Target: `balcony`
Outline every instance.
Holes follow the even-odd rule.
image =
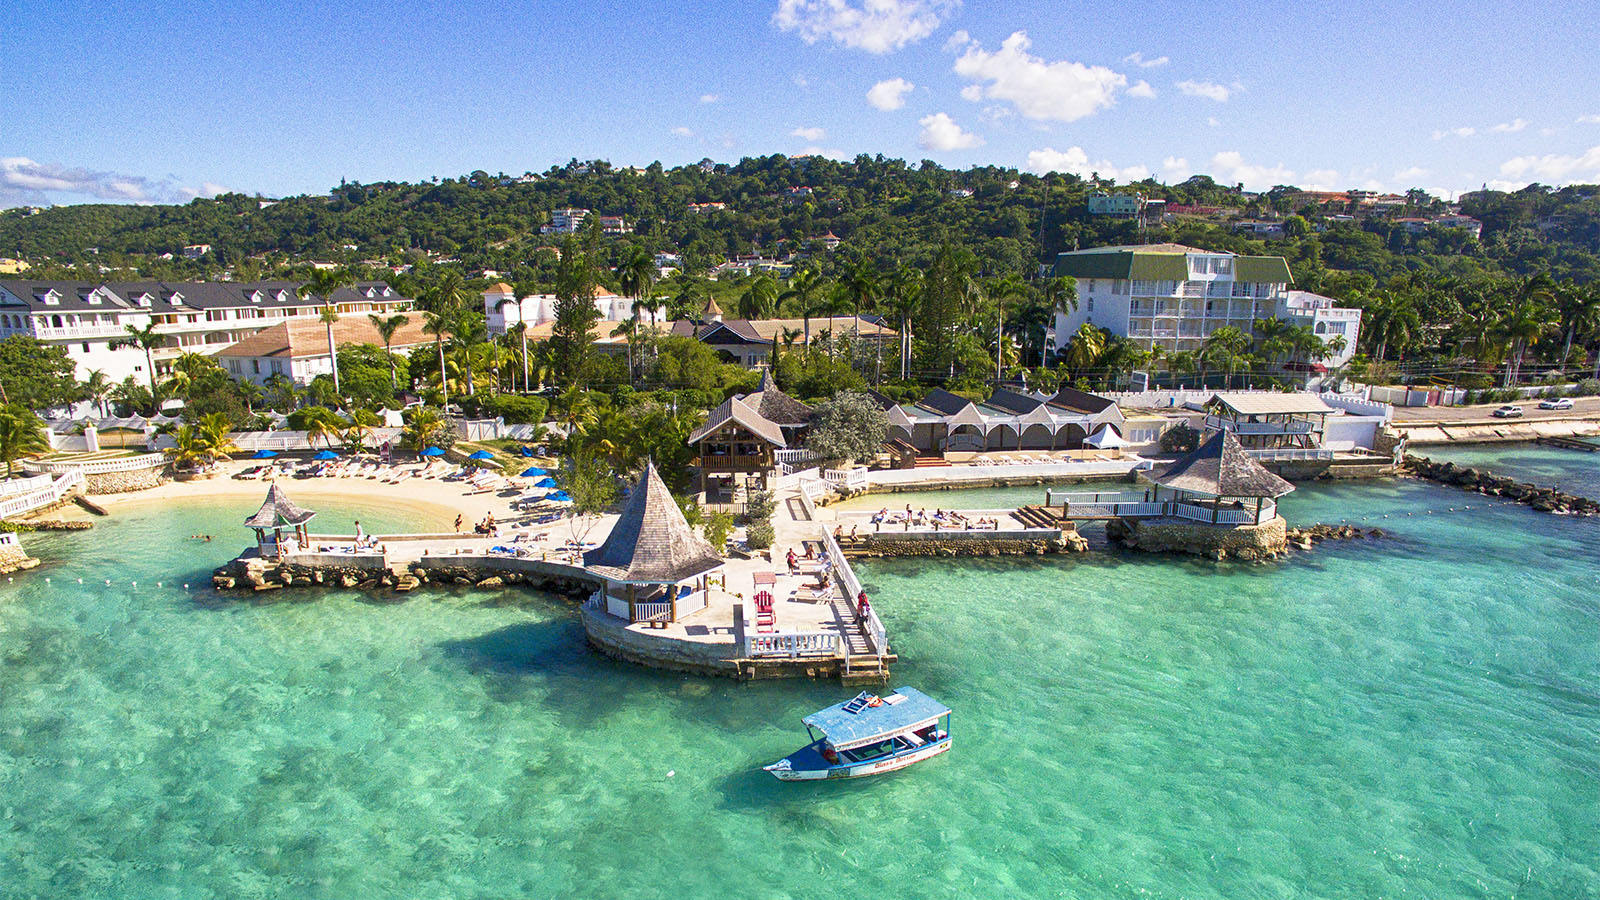
[[[723,472],[761,472],[772,468],[774,464],[764,455],[717,454],[701,456],[696,459],[696,465],[704,472],[712,473]]]
[[[35,329],[35,337],[40,340],[72,340],[96,338],[116,338],[129,336],[121,324],[92,324],[94,325],[40,326]]]

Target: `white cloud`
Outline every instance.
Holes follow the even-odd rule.
[[[1147,81],[1141,80],[1128,88],[1127,92],[1130,97],[1149,99],[1156,97],[1156,91]]]
[[[1170,61],[1166,55],[1151,59],[1146,59],[1141,52],[1136,51],[1123,58],[1123,61],[1144,68],[1153,68],[1165,65]]]
[[[1319,190],[1332,191],[1349,188],[1349,184],[1344,184],[1340,173],[1333,169],[1320,169],[1307,172],[1300,180],[1304,182],[1301,186],[1307,190]]]
[[[1288,183],[1294,178],[1294,173],[1280,164],[1270,167],[1247,163],[1239,151],[1223,151],[1214,155],[1210,162],[1211,173],[1219,183],[1228,184],[1242,183],[1250,190],[1266,190],[1275,185]]]
[[[1595,114],[1593,115],[1581,115],[1577,117],[1576,122],[1579,124],[1600,124],[1600,114]]]
[[[1074,174],[1084,178],[1097,173],[1100,177],[1121,181],[1139,181],[1151,176],[1150,170],[1143,166],[1117,167],[1107,160],[1091,161],[1086,151],[1078,146],[1073,146],[1064,151],[1058,151],[1052,148],[1030,151],[1027,156],[1027,169],[1038,174],[1057,172]]]
[[[1169,181],[1176,182],[1184,181],[1192,174],[1186,158],[1168,156],[1163,160],[1162,167],[1163,174]]]
[[[858,3],[847,0],[781,0],[771,20],[782,31],[796,31],[805,42],[812,43],[827,39],[847,47],[878,54],[884,54],[926,38],[937,28],[946,12],[958,4],[959,0],[862,0]]]
[[[1127,85],[1127,77],[1108,68],[1067,61],[1049,62],[1025,52],[1031,45],[1025,32],[1019,30],[1005,40],[998,51],[989,54],[974,42],[955,61],[954,72],[980,84],[983,97],[1012,102],[1025,117],[1038,120],[1075,121],[1113,104],[1116,92]]]
[[[791,133],[792,136],[798,137],[805,141],[814,142],[823,140],[826,136],[826,130],[820,127],[797,127]]]
[[[1231,86],[1208,81],[1186,80],[1175,84],[1181,93],[1190,96],[1201,97],[1219,102],[1226,102],[1234,92],[1242,87],[1236,83]]]
[[[1441,130],[1435,130],[1432,134],[1432,139],[1436,141],[1442,140],[1448,137],[1466,138],[1475,135],[1477,130],[1471,126],[1461,126],[1459,127]]]
[[[722,98],[718,95],[713,93],[707,93],[699,96],[699,102],[703,104],[710,104],[717,103]]]
[[[963,48],[973,40],[970,35],[966,30],[962,29],[956,31],[947,39],[942,48],[944,52],[954,52]]]
[[[696,132],[685,126],[677,126],[671,129],[672,134],[679,137],[694,137]]]
[[[792,78],[792,82],[798,87],[803,88],[809,87],[809,79],[803,74],[796,73]]]
[[[898,77],[878,82],[869,89],[866,95],[867,103],[880,111],[891,111],[901,109],[905,104],[905,97],[914,87],[913,83],[903,78]]]
[[[1495,133],[1514,133],[1522,131],[1530,124],[1527,120],[1521,118],[1517,118],[1510,122],[1497,124],[1488,129]]]
[[[1523,156],[1508,160],[1500,166],[1499,173],[1510,178],[1530,178],[1546,183],[1556,184],[1580,181],[1587,182],[1600,181],[1600,146],[1596,146],[1578,156],[1568,155]]]
[[[36,205],[50,202],[58,195],[140,203],[181,202],[199,196],[213,196],[227,189],[207,182],[198,189],[176,185],[169,179],[159,179],[38,162],[24,157],[0,158],[0,208],[18,205]]]
[[[977,84],[972,84],[962,88],[959,93],[962,98],[970,102],[981,102],[984,98],[984,91],[982,86]]]
[[[1394,180],[1398,182],[1413,182],[1430,174],[1429,170],[1421,167],[1413,166],[1395,173]]]
[[[923,148],[938,151],[946,151],[976,148],[984,143],[982,138],[964,130],[945,113],[941,112],[921,118],[918,123],[922,128],[919,143]]]

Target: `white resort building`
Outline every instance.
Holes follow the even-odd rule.
[[[299,385],[307,385],[318,376],[332,373],[327,326],[318,319],[298,317],[265,329],[219,351],[216,360],[237,380],[263,384],[274,375],[283,374]],[[384,344],[381,336],[370,320],[364,317],[344,318],[332,325],[334,347],[368,344],[382,348]],[[435,343],[435,336],[423,330],[426,315],[422,313],[405,313],[406,321],[391,338],[389,348],[391,353],[402,354],[416,347]]]
[[[888,443],[901,442],[921,454],[972,453],[1014,450],[1060,450],[1093,448],[1112,449],[1130,445],[1123,433],[1126,421],[1116,401],[1064,387],[1054,395],[1032,395],[996,388],[986,400],[977,402],[938,388],[914,403],[900,404],[879,400],[889,417]]]
[[[1076,279],[1077,308],[1055,315],[1054,342],[1059,350],[1085,322],[1133,340],[1146,349],[1158,346],[1168,353],[1199,350],[1214,330],[1229,325],[1253,335],[1255,320],[1275,317],[1296,324],[1310,324],[1328,342],[1337,334],[1346,338],[1343,352],[1312,362],[1321,366],[1337,365],[1354,353],[1360,322],[1359,310],[1337,308],[1333,299],[1289,289],[1293,278],[1283,257],[1249,256],[1203,250],[1176,244],[1157,244],[1098,248],[1059,254],[1054,274]]]
[[[504,334],[519,323],[525,323],[530,328],[554,321],[556,309],[556,294],[534,294],[519,298],[511,285],[502,282],[489,286],[483,293],[483,306],[489,332],[495,335]],[[602,288],[597,291],[594,302],[603,322],[622,322],[633,316],[634,300]],[[653,314],[658,321],[665,321],[666,311],[664,305],[651,309],[646,306],[640,309],[641,319],[648,320]]]
[[[128,326],[142,329],[153,324],[163,343],[152,352],[158,378],[170,372],[171,361],[183,352],[213,354],[273,325],[299,317],[316,323],[325,305],[323,297],[297,296],[297,282],[117,282],[0,280],[0,340],[20,333],[62,348],[76,364],[76,377],[83,381],[93,369],[102,371],[115,383],[131,376],[141,383],[149,379],[145,353],[137,347],[115,345],[129,338]],[[338,314],[366,320],[368,313],[391,314],[409,308],[412,302],[381,282],[361,282],[336,290],[328,300]]]

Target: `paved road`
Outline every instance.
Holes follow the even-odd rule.
[[[1398,425],[1445,424],[1460,424],[1486,422],[1510,422],[1532,420],[1600,419],[1600,397],[1574,398],[1574,408],[1569,410],[1540,410],[1535,399],[1518,403],[1525,410],[1522,419],[1494,419],[1492,411],[1503,404],[1492,404],[1450,407],[1395,407],[1394,420]]]

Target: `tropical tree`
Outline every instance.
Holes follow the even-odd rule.
[[[108,416],[106,403],[116,386],[102,369],[95,369],[90,371],[83,383],[83,389],[85,394],[97,407],[102,417]]]
[[[1362,332],[1373,352],[1373,359],[1380,362],[1387,358],[1387,351],[1393,347],[1403,359],[1404,350],[1415,338],[1422,328],[1421,316],[1411,296],[1386,291],[1381,291],[1372,295],[1363,315]]]
[[[740,297],[737,310],[740,317],[750,319],[770,318],[775,314],[781,293],[780,286],[771,276],[763,274],[754,279]]]
[[[19,404],[0,405],[0,459],[5,462],[7,479],[13,476],[14,462],[24,457],[48,451],[49,445],[43,421],[31,410]]]
[[[1203,342],[1201,353],[1203,358],[1210,364],[1223,369],[1227,374],[1227,387],[1231,389],[1233,376],[1239,369],[1247,363],[1250,339],[1242,330],[1234,326],[1223,326],[1213,331]]]
[[[659,270],[650,252],[641,246],[637,245],[630,248],[616,272],[619,287],[624,295],[632,299],[632,313],[635,319],[639,318],[641,311],[649,310],[652,327],[656,319],[656,310],[647,300],[654,287]]]
[[[1106,333],[1089,322],[1084,322],[1069,340],[1065,354],[1065,361],[1075,375],[1080,375],[1093,367],[1106,348]]]
[[[383,344],[385,355],[389,359],[391,387],[392,390],[398,391],[395,365],[391,349],[393,339],[397,332],[409,321],[407,316],[399,314],[386,317],[375,314],[369,314],[369,319],[378,333]]]
[[[240,449],[230,436],[234,426],[225,414],[214,412],[201,417],[195,424],[198,431],[207,444],[212,460],[229,458],[230,454]]]
[[[123,327],[130,337],[112,340],[109,345],[114,349],[127,346],[136,347],[145,352],[150,391],[153,399],[157,393],[156,371],[153,359],[153,350],[165,343],[165,336],[157,332],[153,320],[142,329],[130,324]]]
[[[438,354],[440,383],[443,396],[443,407],[448,408],[449,401],[444,346],[444,336],[454,332],[454,322],[453,317],[439,312],[429,311],[424,313],[423,332],[434,335]]]
[[[349,413],[350,424],[343,433],[343,442],[353,452],[360,452],[368,446],[368,441],[372,436],[376,427],[382,423],[375,411],[358,407]]]
[[[892,275],[884,292],[883,305],[890,316],[897,320],[900,340],[899,376],[902,380],[908,377],[912,345],[911,322],[917,313],[921,297],[922,281],[920,273],[903,264]]]
[[[333,293],[340,288],[354,283],[353,275],[342,269],[317,269],[312,272],[309,280],[298,287],[296,293],[303,299],[310,297],[321,298],[323,305],[319,318],[325,326],[330,364],[336,393],[340,390],[337,356],[332,327],[338,320],[338,314],[332,299]]]
[[[779,297],[780,301],[794,300],[802,316],[805,345],[809,350],[811,344],[810,335],[810,319],[825,291],[825,286],[819,269],[814,266],[807,266],[794,273],[788,281],[787,288]]]
[[[441,412],[433,407],[420,406],[412,408],[406,412],[401,435],[401,444],[415,452],[420,452],[430,446],[444,446],[453,434],[449,427],[448,422]]]

